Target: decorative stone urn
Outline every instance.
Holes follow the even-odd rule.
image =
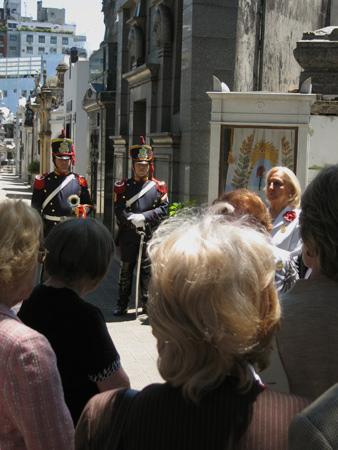
[[[312,85],[312,92],[325,95],[338,95],[338,27],[331,26],[310,32],[305,32],[302,37],[302,40],[297,42],[297,46],[294,50],[294,56],[296,60],[303,69],[300,76],[299,87],[307,78],[311,77]]]

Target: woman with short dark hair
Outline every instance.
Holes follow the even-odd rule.
[[[338,343],[338,198],[338,165],[332,165],[322,169],[314,179],[307,187],[301,198],[302,212],[300,216],[300,230],[303,243],[303,258],[305,265],[312,270],[309,279],[300,279],[290,291],[282,296],[281,303],[283,310],[282,325],[281,330],[276,337],[280,356],[289,382],[290,392],[316,398],[337,382],[338,364],[338,358],[336,350]]]
[[[23,305],[18,314],[22,321],[46,336],[55,351],[65,394],[65,399],[75,424],[88,400],[97,393],[120,387],[129,387],[129,378],[122,367],[119,355],[110,336],[101,310],[82,299],[85,294],[95,289],[106,274],[115,249],[111,234],[99,220],[92,218],[84,219],[68,219],[52,229],[45,241],[45,246],[48,251],[45,263],[46,281],[36,287],[30,297]]]

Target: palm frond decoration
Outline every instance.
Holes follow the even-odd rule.
[[[281,145],[282,147],[281,152],[282,156],[281,161],[282,166],[288,167],[289,169],[293,170],[294,160],[293,154],[293,150],[288,139],[287,141],[285,136],[281,138]]]
[[[247,137],[247,140],[243,139],[241,147],[237,166],[234,172],[234,177],[233,175],[231,186],[236,189],[244,187],[247,173],[249,168],[250,162],[250,155],[252,150],[253,142],[253,133]]]

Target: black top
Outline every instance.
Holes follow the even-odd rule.
[[[205,393],[198,406],[185,400],[179,387],[174,387],[168,383],[148,385],[133,398],[126,418],[118,448],[126,450],[241,450],[288,450],[288,430],[292,418],[309,404],[311,400],[296,396],[266,389],[255,381],[246,391],[238,391],[235,377],[227,376],[221,385]],[[75,441],[75,450],[105,449],[113,427],[119,423],[120,408],[124,390],[112,390],[100,394],[88,402],[76,430]]]
[[[66,401],[75,425],[88,399],[99,392],[96,382],[104,380],[120,368],[120,357],[109,334],[103,315],[98,308],[84,301],[73,291],[67,288],[58,289],[42,285],[38,285],[33,291],[29,299],[24,301],[18,315],[24,323],[44,335],[49,341],[56,355],[58,367],[61,377]]]
[[[132,449],[140,448],[149,449],[214,449],[235,448],[237,444],[245,433],[251,420],[252,408],[257,396],[265,389],[255,381],[247,391],[240,392],[237,387],[237,379],[228,376],[226,379],[220,386],[206,394],[199,405],[183,400],[181,387],[174,387],[168,383],[148,386],[137,395],[128,414],[126,425],[123,432],[123,448]],[[151,441],[146,430],[149,423],[153,424]],[[138,435],[139,443],[135,446],[135,435]]]

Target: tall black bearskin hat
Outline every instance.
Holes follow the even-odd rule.
[[[151,179],[154,171],[153,160],[153,152],[152,147],[149,146],[145,144],[144,136],[140,136],[140,143],[141,144],[130,147],[130,155],[133,161],[138,163],[145,164],[149,163],[150,164],[150,168],[149,170]]]
[[[66,135],[65,130],[62,130],[62,133],[60,137],[51,141],[52,152],[53,158],[62,159],[70,159],[70,157],[72,161],[72,165],[75,166],[75,152],[73,142],[71,139],[66,138]]]

